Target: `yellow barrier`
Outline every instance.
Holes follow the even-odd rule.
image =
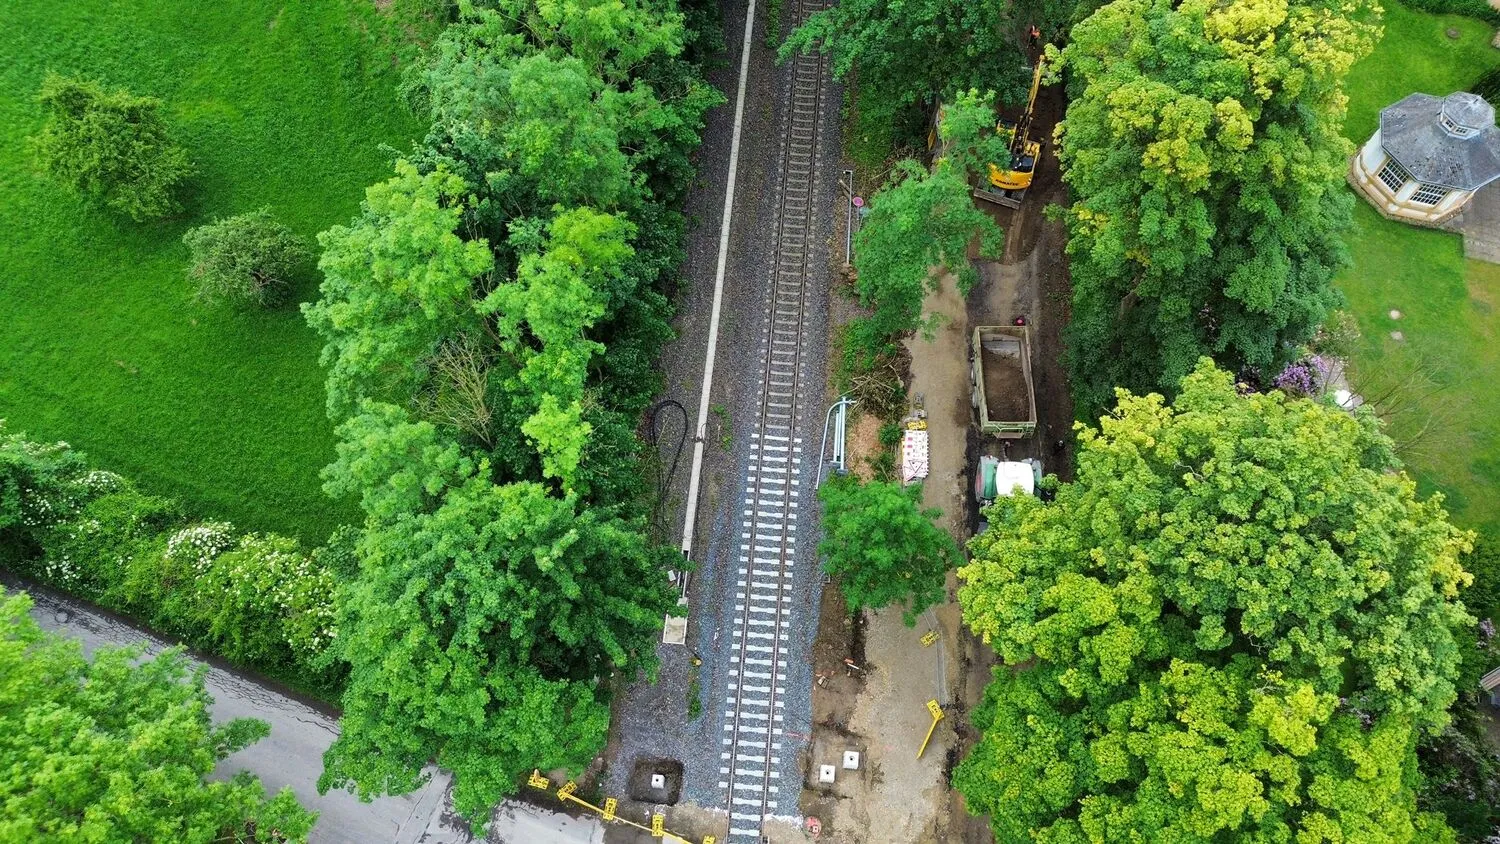
[[[927,647],[933,644],[941,637],[937,630],[931,630],[926,633],[920,638],[920,642],[923,647]]]
[[[616,812],[618,805],[617,798],[606,798],[603,807],[596,806],[576,796],[577,785],[575,781],[570,780],[557,789],[556,795],[561,803],[571,802],[590,810],[601,816],[604,821],[624,824],[649,833],[654,837],[663,839],[664,844],[694,844],[691,840],[664,830],[665,816],[661,814],[653,814],[649,827],[618,816]],[[539,790],[549,790],[552,782],[535,769],[528,779],[528,785]],[[709,835],[702,838],[702,844],[715,844],[715,836]]]
[[[944,713],[939,703],[935,700],[929,700],[927,703],[927,708],[933,717],[933,721],[916,757],[920,759],[929,743],[937,725],[944,717]]]

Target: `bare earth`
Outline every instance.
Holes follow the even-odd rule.
[[[814,733],[804,769],[803,815],[822,824],[819,842],[878,844],[897,842],[985,844],[991,840],[987,819],[971,817],[949,784],[952,769],[975,736],[966,716],[979,701],[996,660],[992,651],[963,630],[955,595],[956,575],[949,573],[949,602],[923,614],[914,628],[906,628],[897,609],[850,618],[836,589],[825,589],[818,638],[813,652],[818,683],[813,696]],[[913,338],[906,343],[911,356],[908,396],[919,398],[927,413],[930,439],[930,475],[923,485],[923,504],[942,510],[941,524],[962,544],[978,522],[970,491],[971,468],[982,453],[1041,458],[1047,471],[1069,478],[1072,411],[1062,360],[1062,335],[1070,295],[1061,224],[1042,219],[1043,207],[1064,198],[1049,144],[1027,205],[1018,212],[980,204],[1007,231],[1006,253],[1000,261],[977,261],[982,278],[965,301],[949,277],[926,302],[926,311],[946,318],[932,339]],[[1005,442],[977,435],[970,393],[969,338],[975,325],[1008,323],[1023,315],[1031,327],[1031,353],[1038,426],[1035,437]],[[850,466],[860,466],[867,449],[878,449],[876,421],[861,419],[850,429]],[[860,771],[839,770],[833,786],[817,784],[818,764],[839,765],[844,749],[862,754]],[[1060,94],[1048,91],[1039,102],[1038,125],[1050,128],[1061,108]],[[925,704],[936,699],[946,712],[921,760],[915,755],[932,722]],[[803,829],[768,829],[773,843],[814,841]],[[919,638],[931,630],[940,636],[926,648]],[[835,323],[847,318],[841,303],[836,303]],[[847,657],[866,670],[849,670],[842,662]]]

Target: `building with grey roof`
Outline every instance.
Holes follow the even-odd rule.
[[[1494,107],[1477,94],[1458,92],[1442,98],[1416,92],[1381,111],[1379,128],[1350,161],[1349,180],[1375,208],[1387,217],[1427,226],[1439,226],[1459,213],[1480,189],[1500,178],[1500,128],[1496,128]]]

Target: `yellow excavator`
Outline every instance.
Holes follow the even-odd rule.
[[[974,196],[1012,208],[1019,208],[1027,190],[1030,186],[1041,154],[1041,142],[1032,139],[1031,134],[1036,101],[1044,69],[1045,55],[1037,57],[1027,104],[1025,109],[1016,122],[1001,120],[996,127],[997,134],[1009,137],[1010,164],[1006,170],[992,163],[988,165],[988,185],[974,189]]]

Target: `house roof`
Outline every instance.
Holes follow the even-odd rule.
[[[1495,109],[1480,96],[1460,91],[1443,98],[1416,92],[1383,110],[1380,115],[1381,139],[1384,150],[1420,182],[1462,190],[1472,191],[1500,178],[1500,129],[1495,126]],[[1439,121],[1440,115],[1462,127],[1479,131],[1467,138],[1458,137],[1443,128]]]

